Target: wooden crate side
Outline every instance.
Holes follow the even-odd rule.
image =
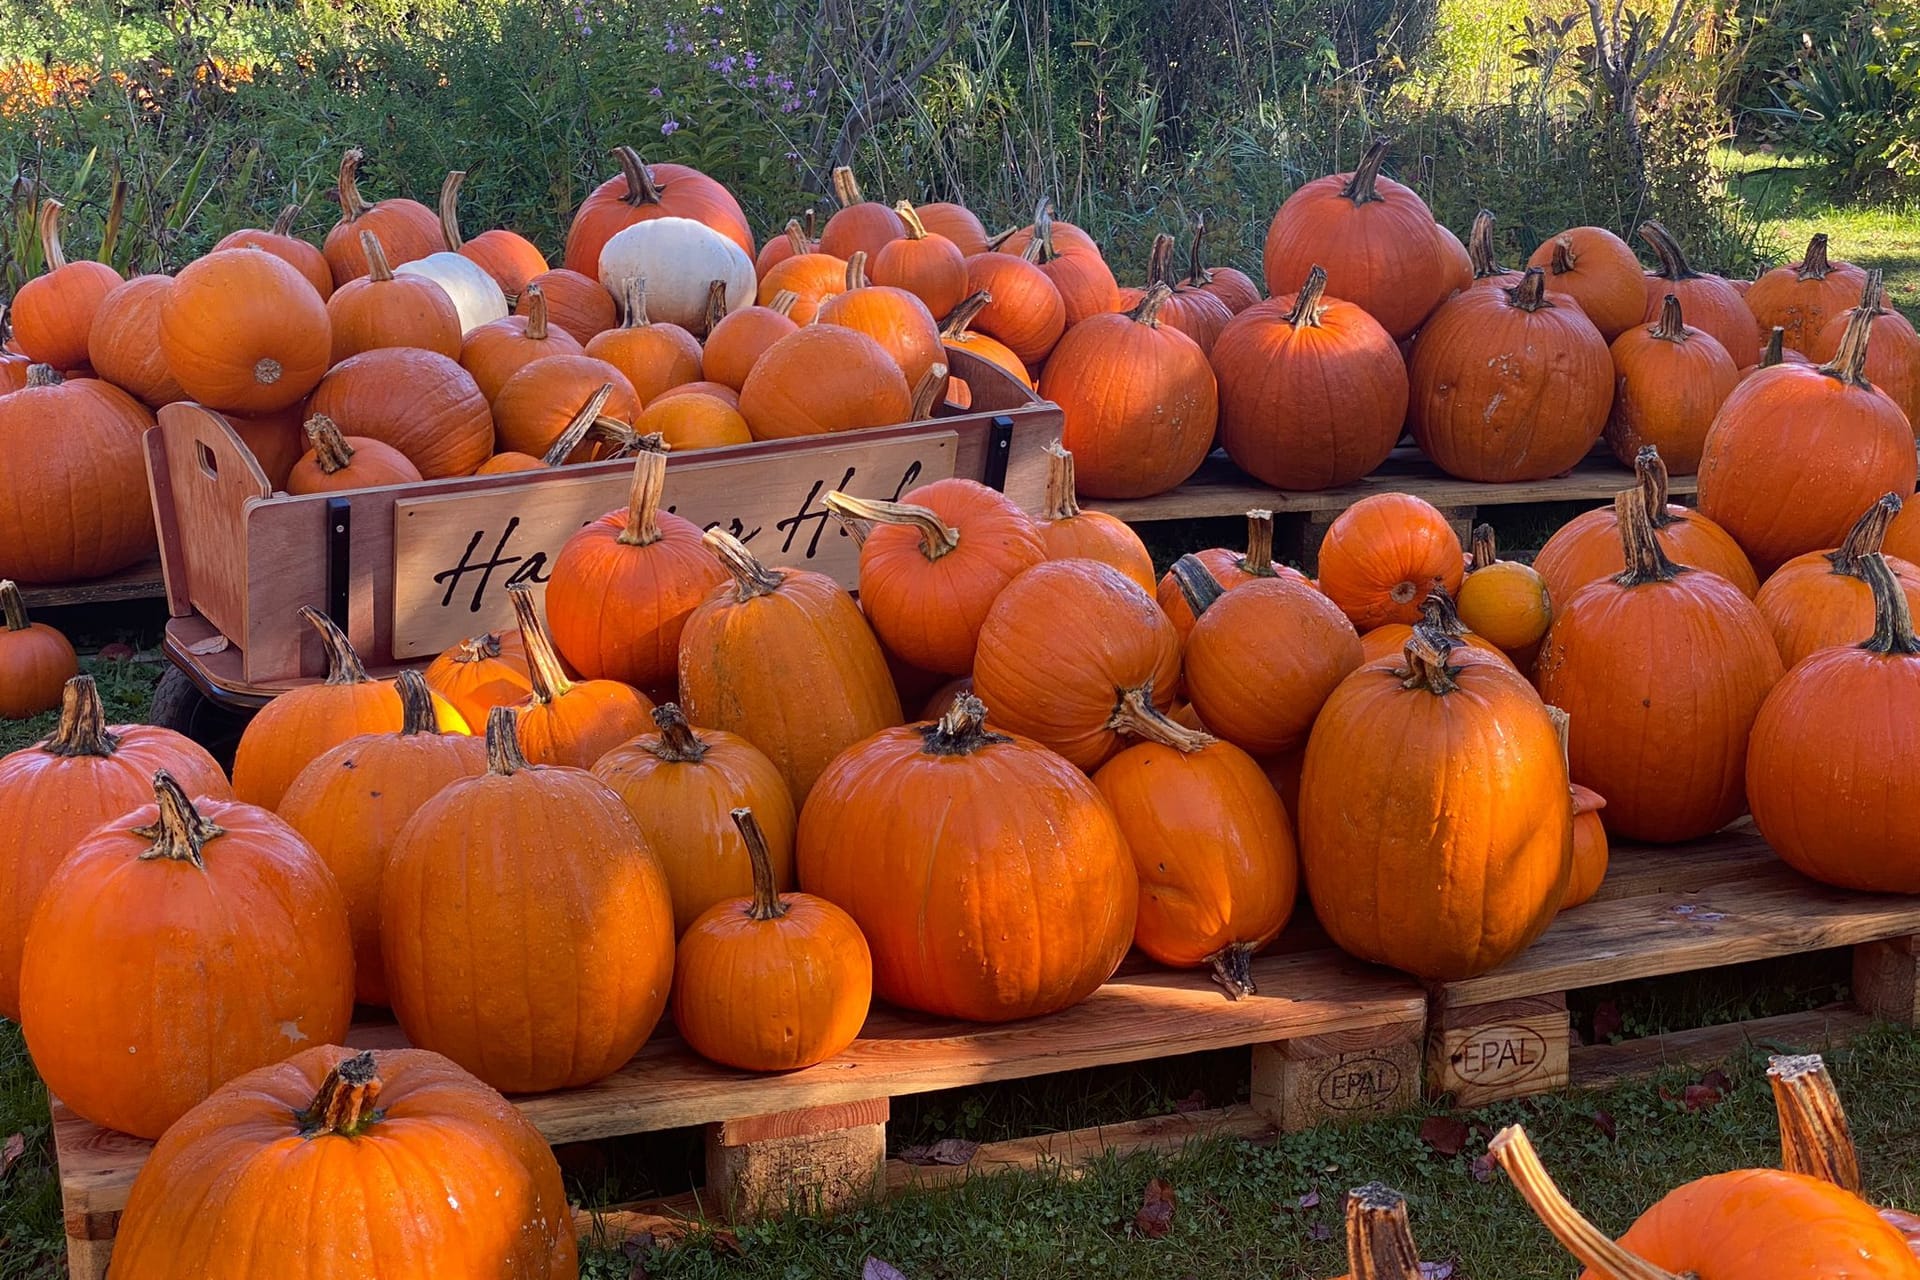
[[[1419,1104],[1421,1093],[1422,1022],[1417,1021],[1253,1046],[1250,1107],[1283,1132],[1296,1132],[1319,1125],[1351,1123],[1397,1113]]]
[[[1550,1091],[1569,1083],[1570,1022],[1564,993],[1551,993],[1473,1006],[1438,1006],[1430,1020],[1427,1036],[1426,1086],[1430,1097],[1450,1096],[1457,1107],[1476,1107],[1492,1101]]]
[[[1675,1032],[1614,1044],[1573,1047],[1570,1051],[1571,1084],[1578,1089],[1603,1088],[1670,1068],[1719,1062],[1753,1049],[1774,1053],[1824,1052],[1858,1037],[1873,1025],[1874,1019],[1841,1004],[1820,1009]]]
[[[769,1138],[744,1145],[727,1145],[718,1140],[719,1125],[708,1128],[706,1146],[706,1196],[729,1221],[746,1222],[787,1213],[828,1216],[871,1203],[885,1191],[886,1125],[880,1122],[793,1136]]]
[[[156,524],[168,543],[162,551],[170,599],[191,599],[193,606],[236,642],[248,634],[247,527],[251,503],[269,499],[273,489],[250,451],[221,416],[191,403],[163,406],[147,441],[148,467],[161,473],[148,479],[153,498],[164,510]]]

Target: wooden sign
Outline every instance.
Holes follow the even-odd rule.
[[[480,632],[513,626],[508,587],[527,584],[541,596],[554,559],[575,530],[628,502],[629,479],[622,474],[545,480],[537,486],[395,500],[392,655],[398,660],[433,654]],[[957,433],[942,431],[743,468],[690,459],[668,467],[665,508],[703,528],[722,527],[746,543],[764,563],[823,571],[851,587],[857,580],[858,548],[824,506],[825,494],[837,489],[865,498],[896,499],[909,489],[955,475]]]

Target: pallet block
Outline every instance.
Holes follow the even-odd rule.
[[[1782,864],[1750,826],[1739,826],[1686,846],[1616,846],[1605,885],[1593,901],[1561,914],[1529,951],[1493,973],[1432,988],[1425,1071],[1428,1092],[1467,1107],[1572,1085],[1588,1087],[1686,1062],[1714,1060],[1751,1043],[1777,1050],[1819,1048],[1841,1043],[1878,1019],[1920,1025],[1920,899],[1853,893],[1816,884]],[[1854,948],[1854,1005],[1681,1032],[1614,1045],[1572,1047],[1566,993],[1587,987],[1840,947]]]

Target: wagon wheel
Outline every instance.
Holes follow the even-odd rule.
[[[226,769],[231,770],[234,752],[242,732],[252,716],[253,711],[230,708],[209,698],[179,669],[168,669],[161,678],[155,690],[148,717],[150,723],[179,732],[201,745]]]

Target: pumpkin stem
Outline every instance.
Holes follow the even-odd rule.
[[[403,736],[420,734],[436,735],[441,732],[438,710],[433,695],[422,674],[416,670],[408,669],[400,672],[395,679],[395,686],[401,700],[403,716],[399,733]]]
[[[908,421],[921,421],[931,418],[942,400],[947,384],[949,368],[945,363],[936,362],[928,367],[917,381],[912,391],[912,405]]]
[[[1294,305],[1285,318],[1286,323],[1294,327],[1320,327],[1321,305],[1325,291],[1327,279],[1324,269],[1316,264],[1311,268],[1308,276],[1296,296]]]
[[[799,301],[799,295],[794,290],[780,290],[767,305],[769,309],[781,315],[790,317],[792,311]]]
[[[644,748],[661,761],[671,763],[698,763],[704,759],[710,749],[710,745],[696,735],[679,704],[668,701],[656,707],[651,714],[654,722],[660,731],[657,739],[652,741],[642,740]]]
[[[1467,247],[1472,267],[1473,278],[1477,280],[1510,274],[1498,264],[1496,253],[1495,230],[1496,223],[1495,216],[1491,211],[1484,209],[1478,212],[1470,228]]]
[[[1622,1247],[1582,1216],[1553,1183],[1521,1126],[1504,1128],[1489,1142],[1489,1152],[1519,1190],[1539,1220],[1577,1260],[1606,1280],[1679,1280],[1671,1274]]]
[[[864,499],[836,490],[826,494],[824,502],[829,511],[841,519],[912,527],[919,535],[922,553],[930,563],[956,550],[960,544],[960,531],[946,524],[936,512],[924,506],[873,499]]]
[[[940,720],[918,726],[923,739],[922,754],[946,757],[963,757],[972,755],[990,745],[1011,742],[1012,738],[986,729],[987,708],[970,690],[956,695]]]
[[[580,445],[589,433],[602,423],[601,412],[613,388],[611,383],[604,383],[583,405],[541,456],[542,465],[549,468],[561,466]]]
[[[309,1107],[298,1116],[300,1136],[308,1140],[323,1136],[356,1137],[385,1115],[374,1106],[382,1087],[372,1052],[364,1050],[341,1060],[328,1072]]]
[[[24,603],[23,597],[16,583],[11,580],[0,580],[0,616],[4,617],[6,629],[10,632],[16,632],[28,629],[30,622]]]
[[[1043,193],[1035,205],[1032,227],[1032,245],[1038,245],[1038,253],[1031,259],[1042,264],[1052,261],[1058,255],[1053,236],[1053,222],[1054,206],[1052,196]]]
[[[724,280],[717,279],[709,282],[706,305],[703,318],[704,333],[710,334],[719,323],[728,314],[727,295],[727,286]]]
[[[917,211],[909,201],[903,199],[894,204],[894,210],[906,226],[908,239],[921,240],[927,238],[929,234]]]
[[[1613,580],[1624,588],[1670,581],[1687,568],[1670,561],[1656,535],[1645,493],[1636,487],[1616,494],[1614,505],[1615,517],[1622,543],[1626,567]]]
[[[1555,276],[1569,273],[1575,270],[1578,257],[1570,237],[1563,234],[1555,238],[1548,268]]]
[[[1075,466],[1072,453],[1057,441],[1047,444],[1048,466],[1045,501],[1042,519],[1049,523],[1076,518],[1082,513],[1077,501]]]
[[[981,311],[993,301],[990,291],[980,290],[969,295],[956,305],[943,322],[941,333],[943,340],[964,342],[969,336],[968,327]]]
[[[498,776],[511,776],[518,772],[533,767],[524,755],[517,734],[517,717],[513,708],[506,706],[495,706],[489,710],[485,733],[489,773]]]
[[[1172,565],[1170,571],[1190,611],[1197,620],[1225,593],[1223,587],[1199,557],[1190,553],[1183,556]]]
[[[703,535],[703,542],[733,579],[735,602],[742,602],[775,592],[784,580],[785,575],[777,570],[770,570],[759,562],[742,542],[724,530],[715,527]]]
[[[464,244],[458,221],[457,202],[459,193],[467,176],[467,172],[462,170],[450,170],[443,181],[437,208],[442,235],[448,251],[457,253]]]
[[[59,221],[64,205],[59,201],[49,197],[41,202],[37,225],[44,261],[44,271],[49,274],[66,266],[67,260],[60,234]]]
[[[1876,317],[1888,314],[1887,296],[1882,286],[1882,270],[1869,271],[1869,277],[1863,288],[1861,299],[1855,309],[1863,309],[1869,311]]]
[[[269,228],[270,234],[282,236],[290,235],[293,225],[301,210],[302,206],[298,204],[289,204],[284,206]]]
[[[1256,948],[1252,943],[1236,942],[1228,945],[1207,958],[1211,980],[1223,990],[1229,999],[1235,1001],[1258,994],[1257,987],[1251,973],[1250,962]]]
[[[509,591],[527,655],[533,700],[541,705],[549,704],[569,693],[574,686],[565,671],[545,623],[535,606],[530,587],[514,585]]]
[[[1469,633],[1450,595],[1442,585],[1434,583],[1421,603],[1420,608],[1422,623],[1458,644],[1464,643],[1465,638]]]
[[[1487,523],[1482,523],[1475,526],[1470,533],[1469,548],[1472,569],[1476,571],[1486,568],[1497,562],[1495,534],[1493,527]]]
[[[645,328],[651,324],[646,310],[648,282],[645,276],[628,277],[623,283],[623,302],[624,314],[622,328],[627,329]]]
[[[1778,1055],[1770,1057],[1767,1075],[1774,1099],[1781,1140],[1783,1170],[1820,1179],[1859,1196],[1864,1192],[1855,1144],[1835,1084],[1822,1058],[1817,1054],[1792,1056]]]
[[[622,200],[631,207],[639,207],[658,204],[661,198],[651,170],[634,147],[622,145],[613,150],[626,182],[627,191]]]
[[[1150,286],[1158,281],[1172,285],[1176,278],[1172,268],[1175,241],[1171,235],[1163,232],[1156,235],[1151,246],[1145,276],[1146,285]]]
[[[324,684],[331,685],[367,683],[370,679],[359,656],[347,637],[327,615],[310,606],[302,606],[298,614],[319,632],[328,657],[328,669]]]
[[[781,900],[772,867],[770,851],[763,831],[751,809],[742,807],[730,810],[730,817],[740,834],[748,852],[754,887],[751,901],[747,911],[748,918],[757,921],[777,920],[788,914],[790,907]]]
[[[839,207],[844,208],[864,202],[864,196],[852,169],[846,166],[839,166],[832,170],[831,177],[832,192]]]
[[[1657,340],[1680,343],[1687,342],[1689,338],[1682,313],[1681,304],[1676,294],[1668,293],[1664,297],[1659,320],[1648,329],[1649,336]]]
[[[1395,673],[1401,677],[1402,687],[1410,690],[1423,688],[1436,696],[1444,696],[1457,690],[1455,678],[1461,668],[1449,665],[1447,657],[1458,642],[1452,635],[1424,620],[1414,626],[1403,648],[1404,669]],[[1440,592],[1437,587],[1429,601]]]
[[[1251,576],[1265,578],[1278,577],[1273,558],[1273,514],[1270,510],[1257,508],[1247,511],[1247,548],[1239,563],[1239,567]]]
[[[1203,731],[1188,728],[1174,721],[1158,710],[1152,700],[1152,691],[1149,685],[1126,690],[1121,694],[1106,727],[1130,736],[1141,738],[1189,755],[1217,743],[1218,739]]]
[[[357,234],[369,267],[368,279],[377,283],[391,282],[395,277],[388,258],[381,243],[372,231],[363,229]]]
[[[26,382],[26,387],[35,388],[61,385],[65,380],[63,375],[52,367],[44,364],[34,364],[29,366]]]
[[[1423,1273],[1411,1230],[1404,1196],[1376,1181],[1349,1192],[1345,1217],[1350,1280],[1419,1280]]]
[[[798,220],[790,219],[784,228],[784,232],[794,256],[802,256],[816,251],[816,243],[802,229]]]
[[[1863,558],[1860,565],[1865,580],[1873,591],[1875,611],[1875,627],[1872,636],[1858,647],[1876,653],[1907,656],[1920,655],[1920,643],[1915,639],[1910,609],[1906,593],[1883,555],[1876,552]]]
[[[1194,218],[1193,237],[1190,248],[1186,282],[1190,287],[1199,288],[1211,283],[1213,278],[1210,269],[1204,264],[1203,245],[1206,228],[1206,219],[1204,213],[1197,213]]]
[[[623,546],[644,547],[659,542],[664,536],[658,520],[658,511],[663,494],[667,465],[667,448],[662,437],[653,436],[646,439],[658,442],[656,446],[644,447],[636,454],[630,490],[626,522],[615,541]]]
[[[453,660],[460,663],[476,663],[481,661],[500,659],[502,652],[501,635],[496,632],[488,632],[481,635],[460,641],[453,656]]]
[[[1526,270],[1518,284],[1504,291],[1511,306],[1532,313],[1544,308],[1551,308],[1556,305],[1546,296],[1545,281],[1545,272],[1535,266]]]
[[[1773,326],[1762,352],[1757,366],[1764,368],[1772,367],[1784,361],[1784,326]]]
[[[1701,274],[1691,268],[1679,243],[1662,224],[1654,220],[1649,220],[1639,225],[1638,234],[1653,250],[1661,264],[1655,276],[1673,282],[1702,278]]]
[[[1802,261],[1794,269],[1799,281],[1824,280],[1832,270],[1828,252],[1830,239],[1826,233],[1815,233],[1811,238]]]
[[[316,414],[305,422],[304,430],[319,467],[325,475],[334,475],[348,466],[355,453],[334,421],[323,414]]]
[[[1356,206],[1383,200],[1375,187],[1387,153],[1391,144],[1388,138],[1378,137],[1373,140],[1358,166],[1342,189],[1341,195]]]
[[[119,738],[107,729],[103,707],[93,676],[82,674],[70,678],[63,687],[61,713],[55,732],[38,745],[43,752],[59,757],[109,757],[118,749]],[[11,583],[0,583],[0,598],[4,596]]]
[[[866,274],[867,254],[862,250],[856,250],[847,261],[844,281],[846,290],[850,292],[868,286],[870,282]]]
[[[1162,306],[1172,295],[1172,289],[1162,281],[1155,281],[1149,284],[1141,301],[1131,310],[1126,313],[1129,319],[1156,328],[1159,323],[1158,314]]]
[[[1564,763],[1570,772],[1570,714],[1562,708],[1548,703],[1545,708],[1556,733]]]
[[[1904,504],[1897,493],[1889,492],[1873,503],[1851,528],[1838,549],[1825,554],[1835,573],[1865,580],[1862,564],[1866,557],[1880,551],[1888,528]]]
[[[527,305],[523,335],[530,340],[541,341],[549,338],[549,315],[547,301],[542,287],[536,282],[529,282],[520,297]]]
[[[1864,388],[1871,385],[1865,374],[1865,366],[1875,311],[1867,307],[1857,307],[1848,312],[1848,321],[1838,348],[1832,359],[1820,368],[1821,373],[1852,386]],[[1867,272],[1866,293],[1868,297],[1877,297],[1880,291],[1882,275],[1878,268]]]
[[[196,867],[204,868],[203,852],[207,844],[224,833],[223,829],[200,815],[180,785],[164,768],[154,774],[153,785],[158,812],[156,822],[132,830],[133,835],[154,842],[139,855],[140,860],[168,860],[190,862]]]
[[[1669,511],[1669,480],[1667,468],[1655,445],[1643,445],[1637,450],[1635,460],[1636,482],[1655,530],[1664,528],[1680,519]]]
[[[364,157],[364,153],[359,147],[351,147],[344,152],[338,170],[338,199],[341,209],[343,222],[351,223],[357,220],[368,211],[369,207],[359,191],[357,184],[357,170]]]

